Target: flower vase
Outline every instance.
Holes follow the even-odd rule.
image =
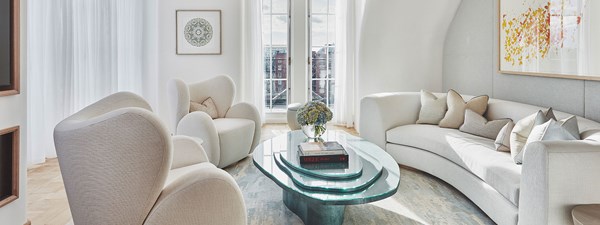
[[[302,126],[302,130],[305,135],[310,139],[318,140],[324,134],[326,130],[326,124],[321,125],[309,124],[311,125],[306,125]]]

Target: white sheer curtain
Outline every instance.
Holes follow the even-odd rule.
[[[28,5],[28,91],[28,131],[28,164],[43,163],[47,157],[56,157],[53,140],[53,128],[59,121],[80,109],[112,93],[119,91],[130,91],[142,94],[143,46],[144,8],[145,0],[29,0]]]
[[[256,106],[261,115],[261,119],[264,123],[265,119],[264,108],[265,101],[264,103],[263,62],[262,23],[262,0],[244,0],[243,31],[243,57],[242,94],[243,100]]]
[[[356,43],[357,38],[356,27],[355,4],[355,0],[336,0],[336,22],[335,73],[336,77],[335,82],[335,97],[334,124],[341,125],[348,127],[353,127],[355,118],[355,104],[356,100],[355,91],[356,87],[355,83],[356,69]]]

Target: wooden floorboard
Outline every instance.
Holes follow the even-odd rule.
[[[27,216],[32,225],[65,225],[71,221],[71,215],[57,159],[49,159],[44,163],[30,167],[27,172]],[[269,139],[278,135],[286,133],[289,129],[286,124],[268,124],[263,127],[262,131],[261,140]],[[355,129],[336,126],[328,126],[328,129],[337,130],[343,130],[353,135],[357,135]]]

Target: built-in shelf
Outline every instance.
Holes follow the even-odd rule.
[[[7,129],[0,130],[0,207],[2,207],[17,199],[19,195],[19,153],[20,155],[19,146],[19,127],[15,126]]]

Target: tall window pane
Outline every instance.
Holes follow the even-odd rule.
[[[312,100],[322,101],[332,109],[334,105],[335,93],[335,31],[335,0],[310,0],[310,34],[312,71],[311,78],[311,95]]]
[[[288,34],[289,15],[288,8],[288,0],[263,0],[263,42],[264,56],[265,106],[268,111],[274,111],[285,110],[289,93],[287,84],[288,72],[288,55],[289,51]]]

